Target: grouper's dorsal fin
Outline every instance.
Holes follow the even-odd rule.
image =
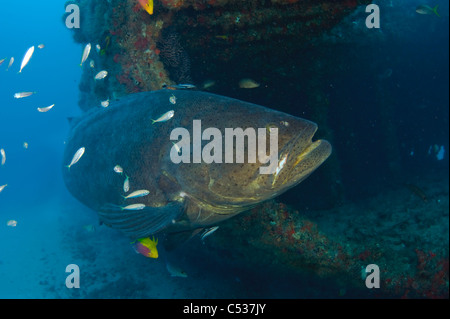
[[[150,207],[148,206],[141,210],[124,210],[115,205],[107,205],[101,209],[98,213],[100,220],[105,224],[113,228],[121,230],[125,234],[134,240],[141,238],[147,237],[160,231],[171,224],[180,216],[183,211],[184,207],[182,203],[175,202],[161,207]]]

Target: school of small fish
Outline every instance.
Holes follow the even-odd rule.
[[[35,47],[34,45],[28,48],[21,62],[18,74],[22,73],[24,69],[30,62],[35,52]],[[85,147],[80,147],[73,156],[71,163],[65,166],[69,169],[79,161],[85,153]],[[92,46],[89,42],[84,48],[81,59],[80,68],[86,62],[89,57]],[[14,99],[21,99],[29,97],[37,93],[34,91],[22,91],[14,94]],[[149,192],[145,190],[138,190],[126,196],[126,199],[141,197],[149,194]],[[145,205],[141,204],[134,204],[120,208],[124,210],[139,210],[145,208]],[[144,1],[142,4],[145,10],[151,14],[153,11],[153,1]],[[104,70],[97,72],[94,80],[102,80],[108,76],[108,71]],[[3,147],[0,151],[0,160],[1,166],[4,166],[6,162],[6,153]],[[52,104],[46,107],[38,107],[37,110],[41,113],[45,113],[51,110],[56,104]],[[129,192],[129,179],[127,175],[123,188],[125,192]],[[6,72],[14,65],[15,57],[10,57]],[[16,227],[18,221],[12,220],[7,220],[7,226],[12,227]],[[114,168],[114,172],[122,174],[124,170],[118,165]],[[86,225],[84,228],[89,232],[95,230],[95,227],[91,225]],[[109,106],[109,99],[101,102],[101,106],[105,108]],[[95,68],[95,61],[91,59],[89,64],[91,68]],[[44,49],[45,45],[42,43],[36,46],[40,50]],[[0,193],[9,185],[5,184],[0,186]],[[22,145],[24,149],[28,149],[28,143],[24,141]],[[97,43],[96,48],[98,53],[100,53],[101,47]],[[0,60],[0,66],[8,59],[6,58]]]

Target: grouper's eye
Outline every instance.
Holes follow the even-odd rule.
[[[278,128],[277,125],[276,125],[272,123],[266,125],[266,129],[269,134],[271,134],[275,133]]]

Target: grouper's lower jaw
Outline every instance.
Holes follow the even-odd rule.
[[[291,165],[294,170],[300,163],[305,161],[307,157],[311,156],[315,156],[315,163],[319,162],[316,167],[325,161],[331,153],[331,145],[328,141],[324,140],[320,140],[313,142],[300,154],[296,157],[295,162]]]
[[[285,172],[282,173],[283,176],[272,186],[276,189],[285,190],[296,185],[304,180],[330,156],[332,151],[332,146],[327,140],[319,140],[312,142],[299,154],[288,154],[287,165],[286,163]]]

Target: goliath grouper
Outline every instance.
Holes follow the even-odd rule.
[[[140,93],[128,96],[114,103],[108,108],[93,109],[72,123],[71,133],[67,140],[63,163],[63,177],[68,190],[80,201],[97,212],[101,221],[108,226],[121,230],[133,240],[164,232],[166,238],[184,233],[192,233],[220,222],[249,209],[262,202],[277,196],[301,182],[331,155],[331,145],[325,140],[311,141],[318,127],[315,123],[267,108],[227,97],[191,90],[163,90]],[[231,149],[217,150],[220,159],[212,162],[199,159],[199,147],[203,148],[214,139],[204,135],[209,127],[224,133],[231,129],[241,129],[245,132],[252,129],[256,132],[267,130],[266,144],[251,145],[249,136],[243,144],[245,156],[242,164],[234,154],[230,158],[237,159],[231,163],[225,161],[226,150],[239,153],[238,138]],[[257,148],[267,156],[275,154],[274,163],[275,169],[268,174],[261,171],[269,165],[269,160],[250,160],[246,153]],[[189,138],[180,144],[180,135],[171,140],[171,132],[178,128],[191,133]],[[145,196],[128,198],[123,186],[126,179],[131,192],[141,190]],[[84,147],[85,151],[77,163],[67,168],[77,150]],[[277,130],[277,149],[271,150],[271,133]],[[113,170],[117,165],[123,168],[123,176]],[[175,163],[173,155],[189,160]],[[221,146],[227,142],[215,140],[222,138],[215,135],[214,141]],[[194,126],[201,123],[202,136]]]

